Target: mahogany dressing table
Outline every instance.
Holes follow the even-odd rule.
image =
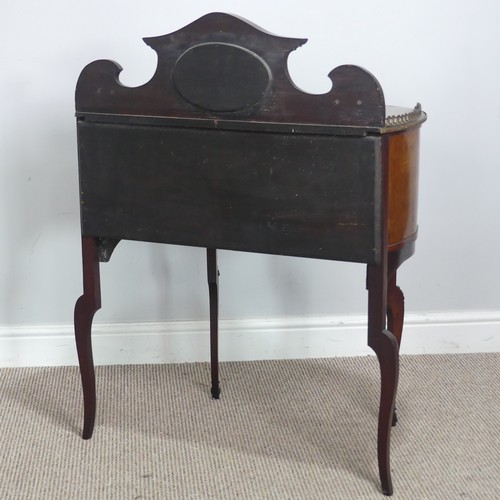
[[[412,109],[386,107],[381,86],[370,73],[354,65],[339,66],[329,74],[334,87],[324,95],[310,95],[295,88],[287,72],[287,56],[307,40],[276,37],[236,17],[214,12],[169,35],[144,39],[158,54],[157,70],[149,82],[133,89],[119,83],[120,66],[108,60],[93,61],[81,72],[76,89],[84,292],[75,305],[75,332],[84,396],[84,440],[92,436],[96,407],[95,379],[91,343],[92,318],[100,306],[99,262],[106,262],[121,239],[206,247],[209,291],[212,397],[219,398],[218,347],[218,286],[217,249],[224,249],[355,262],[367,264],[368,316],[368,342],[378,357],[381,373],[381,393],[378,426],[378,464],[383,493],[392,494],[389,453],[391,427],[396,421],[394,405],[398,379],[399,354],[404,312],[404,297],[396,282],[397,267],[413,253],[417,230],[416,224],[419,129],[426,117],[418,105]]]

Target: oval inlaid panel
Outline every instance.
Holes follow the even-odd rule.
[[[195,46],[181,55],[176,64],[173,73],[174,86],[185,100],[197,106],[210,111],[223,112],[242,110],[259,102],[265,94],[269,85],[271,76],[269,69],[263,60],[256,54],[246,49],[234,45],[219,43],[208,43]]]

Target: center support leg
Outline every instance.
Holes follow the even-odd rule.
[[[368,265],[367,274],[368,296],[368,344],[375,352],[379,361],[381,374],[381,389],[378,428],[378,437],[377,441],[379,474],[384,495],[392,495],[393,491],[390,467],[390,438],[399,371],[399,354],[398,343],[394,335],[385,328],[387,309],[387,276],[386,265]]]
[[[219,272],[217,265],[217,250],[212,248],[207,248],[207,267],[209,294],[210,314],[210,347],[211,369],[211,394],[214,399],[219,399],[220,395],[219,372],[218,347],[218,318],[219,312],[218,283]]]
[[[91,339],[91,331],[94,314],[101,306],[100,281],[98,249],[97,239],[93,237],[82,237],[83,285],[83,294],[76,302],[74,313],[74,322],[75,336],[83,391],[84,405],[84,423],[82,437],[87,440],[92,436],[94,425],[96,409],[96,398],[95,377]]]

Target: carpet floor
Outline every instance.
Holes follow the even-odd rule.
[[[381,499],[376,460],[376,429],[380,378],[376,357],[221,363],[221,400],[210,399],[208,364],[97,366],[98,411],[93,439],[85,441],[80,438],[83,412],[79,371],[74,367],[0,369],[0,499],[336,499]],[[391,436],[394,499],[500,499],[500,353],[488,354],[402,356],[398,403],[399,421]]]

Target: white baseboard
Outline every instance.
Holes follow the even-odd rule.
[[[220,320],[220,361],[356,356],[372,355],[372,351],[366,345],[366,316],[361,316],[338,317],[300,317],[265,319]],[[93,349],[96,364],[137,364],[190,362],[207,361],[209,357],[209,321],[178,321],[180,322],[112,324],[95,323],[93,329]],[[402,348],[403,354],[445,353],[500,352],[500,311],[466,311],[420,314],[410,314],[406,316]],[[24,326],[0,326],[0,367],[77,365],[77,360],[72,325],[40,325]]]

